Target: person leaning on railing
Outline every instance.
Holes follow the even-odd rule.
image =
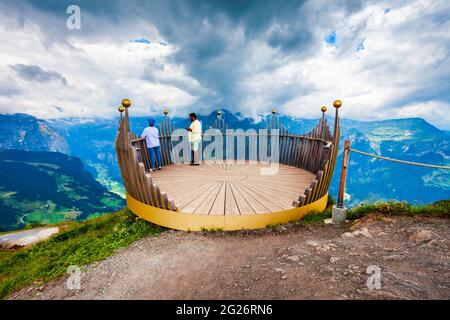
[[[151,166],[150,171],[155,171],[155,159],[158,165],[158,170],[161,170],[162,165],[160,147],[159,134],[159,130],[155,126],[155,120],[151,118],[147,120],[149,125],[149,126],[144,129],[140,137],[146,140],[147,147],[150,157]]]
[[[191,123],[190,127],[185,129],[189,132],[188,136],[188,140],[190,144],[191,150],[191,165],[199,165],[199,154],[198,156],[199,144],[201,143],[202,135],[202,126],[195,113],[191,113],[189,116]]]

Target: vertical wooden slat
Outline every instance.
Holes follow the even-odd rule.
[[[139,163],[139,174],[140,184],[141,184],[143,188],[144,199],[145,201],[143,202],[149,205],[151,205],[152,204],[150,192],[149,187],[146,180],[146,172],[145,167],[143,163]]]
[[[147,183],[147,185],[149,192],[151,200],[151,205],[157,207],[158,205],[157,198],[156,200],[156,195],[153,188],[153,183],[151,175],[148,172],[145,176]]]

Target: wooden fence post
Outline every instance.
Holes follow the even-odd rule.
[[[340,179],[338,198],[337,207],[340,208],[344,208],[344,202],[345,188],[347,175],[349,159],[350,147],[350,141],[346,140],[344,144],[344,148],[342,161],[342,165]]]
[[[324,106],[322,106],[321,109],[322,114],[321,125],[321,138],[324,139],[325,139],[325,114],[327,110],[328,109]]]
[[[122,105],[125,109],[125,120],[126,128],[125,130],[127,135],[130,130],[129,125],[129,112],[128,110],[131,105],[131,100],[129,99],[123,99],[122,101]]]

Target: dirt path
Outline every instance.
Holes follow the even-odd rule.
[[[277,230],[212,234],[169,231],[160,237],[143,239],[104,261],[86,268],[82,275],[81,290],[66,290],[66,276],[39,288],[30,287],[14,294],[12,299],[329,299],[398,299],[450,299],[450,256],[449,252],[450,220],[422,218],[384,218],[371,216],[353,226],[316,225],[312,226],[291,225]],[[371,264],[381,267],[381,289],[368,290],[366,283],[369,276],[366,271]]]
[[[22,231],[13,232],[0,235],[0,249],[11,249],[23,247],[45,240],[49,238],[53,235],[59,232],[59,227],[51,227],[49,228],[39,228]]]

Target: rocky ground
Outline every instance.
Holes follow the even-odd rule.
[[[450,220],[443,219],[398,217],[394,218],[371,215],[355,223],[348,223],[338,226],[328,224],[300,225],[289,225],[273,230],[227,233],[190,233],[170,231],[158,237],[147,238],[137,242],[104,261],[86,267],[81,274],[81,290],[67,290],[67,276],[40,287],[29,287],[13,294],[12,299],[450,299]]]

